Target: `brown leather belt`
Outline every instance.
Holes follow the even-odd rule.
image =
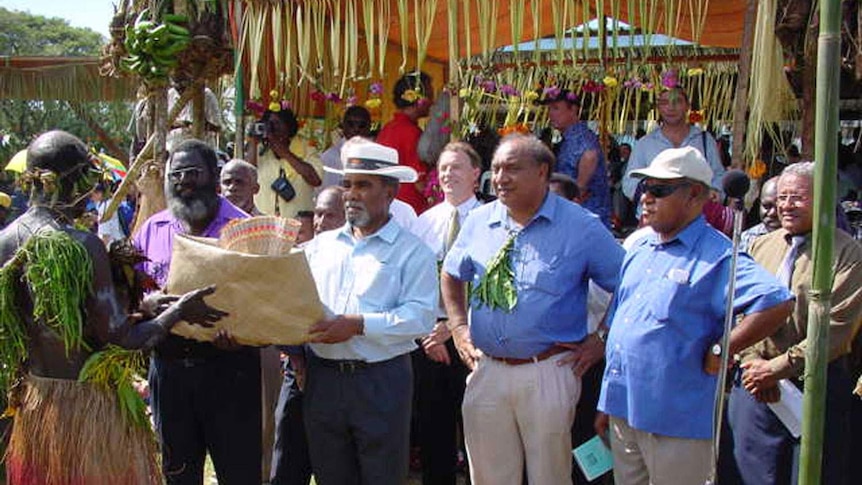
[[[530,358],[520,358],[502,357],[488,356],[492,359],[513,366],[521,365],[540,362],[566,351],[570,349],[559,346],[553,346],[548,349]]]

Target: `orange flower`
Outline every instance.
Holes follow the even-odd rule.
[[[747,169],[747,173],[751,179],[759,179],[764,176],[767,170],[766,164],[762,160],[758,159],[751,163]]]
[[[530,129],[526,124],[522,123],[518,123],[513,125],[507,125],[503,127],[498,129],[498,134],[502,137],[512,134],[516,133],[521,134],[530,134]]]

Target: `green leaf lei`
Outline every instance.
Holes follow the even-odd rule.
[[[472,289],[471,296],[477,300],[480,306],[485,304],[490,310],[500,309],[510,314],[517,303],[517,292],[514,281],[514,273],[511,258],[515,240],[520,232],[511,232],[503,245],[490,261],[484,274],[481,278],[478,285]]]
[[[0,389],[8,389],[15,379],[20,367],[27,357],[27,332],[17,306],[17,300],[20,282],[27,283],[32,296],[34,317],[56,332],[63,340],[66,352],[87,347],[83,339],[84,316],[83,305],[85,298],[91,293],[93,276],[92,263],[86,249],[64,231],[40,231],[32,236],[0,270]]]
[[[67,353],[89,348],[83,338],[85,312],[83,307],[85,300],[92,292],[93,273],[92,260],[84,247],[63,230],[39,231],[31,237],[0,270],[0,390],[8,390],[15,384],[27,356],[27,331],[17,305],[20,282],[27,284],[32,295],[34,317],[55,331],[62,338]],[[145,374],[145,359],[143,353],[110,345],[105,349],[90,356],[79,373],[79,382],[90,382],[116,391],[121,411],[135,425],[148,426],[145,404],[132,386],[134,373]]]

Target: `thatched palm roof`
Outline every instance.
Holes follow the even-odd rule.
[[[63,100],[83,102],[100,101],[134,100],[137,84],[135,80],[127,78],[111,78],[100,76],[99,71],[101,60],[97,57],[22,57],[0,56],[0,95],[6,99],[47,100]]]

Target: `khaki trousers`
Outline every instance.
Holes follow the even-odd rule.
[[[610,417],[610,430],[614,467],[614,480],[616,485],[702,485],[708,480],[712,465],[712,445],[710,440],[675,438],[642,431],[630,427],[624,419]]]
[[[462,409],[466,447],[470,463],[471,478],[473,485],[521,485],[525,463],[529,485],[571,484],[571,428],[575,415],[575,408],[580,395],[581,383],[570,367],[558,365],[559,360],[570,353],[565,352],[540,362],[514,366],[485,357],[479,361],[475,370],[469,375]]]

